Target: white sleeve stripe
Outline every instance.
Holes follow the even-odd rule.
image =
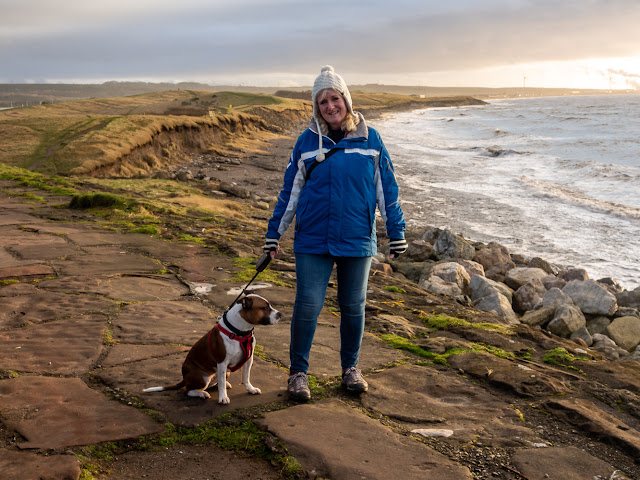
[[[278,231],[279,235],[283,235],[289,227],[296,212],[301,189],[305,183],[306,168],[302,159],[298,160],[298,170],[294,179],[288,203],[279,224]]]

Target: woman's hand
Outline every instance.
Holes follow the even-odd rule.
[[[390,251],[389,252],[389,258],[392,259],[396,258],[407,250],[408,245],[405,239],[391,239],[389,247]]]
[[[272,259],[276,256],[279,251],[279,241],[280,240],[276,239],[267,238],[264,245],[263,249],[265,253],[269,253]]]

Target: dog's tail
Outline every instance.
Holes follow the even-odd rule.
[[[175,385],[169,386],[152,387],[144,389],[143,392],[148,393],[153,392],[157,392],[169,390],[178,390],[184,387],[185,385],[184,380]]]

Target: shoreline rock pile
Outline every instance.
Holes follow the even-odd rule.
[[[461,303],[485,311],[494,311],[503,323],[509,325],[521,323],[547,330],[560,337],[570,339],[582,346],[600,353],[609,360],[634,360],[640,362],[640,286],[629,292],[612,278],[590,279],[586,270],[581,268],[564,268],[550,263],[539,257],[528,259],[522,255],[510,253],[506,246],[493,242],[488,243],[472,242],[447,229],[428,227],[424,232],[408,232],[409,247],[406,254],[391,263],[393,271],[420,285],[428,291],[452,297]]]

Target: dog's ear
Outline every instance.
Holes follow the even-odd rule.
[[[250,297],[247,296],[242,299],[242,305],[243,309],[248,310],[252,308],[253,303],[253,299]]]

